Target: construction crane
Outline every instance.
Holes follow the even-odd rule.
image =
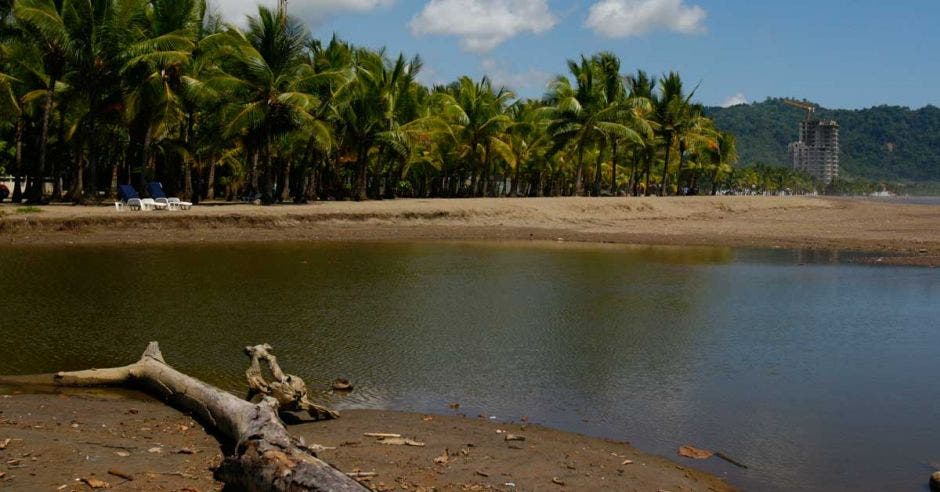
[[[784,99],[783,102],[788,105],[796,108],[803,109],[806,113],[805,121],[810,121],[814,119],[816,107],[810,103],[797,101],[788,99]]]

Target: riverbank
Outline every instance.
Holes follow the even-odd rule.
[[[451,491],[480,490],[614,490],[729,491],[734,489],[716,477],[688,468],[686,464],[638,452],[628,444],[561,432],[535,425],[495,423],[486,419],[383,411],[353,410],[344,412],[339,420],[290,426],[291,432],[311,442],[336,449],[323,450],[319,457],[348,473],[361,472],[363,483],[375,490]],[[0,446],[0,487],[15,490],[90,490],[88,482],[99,481],[128,490],[221,490],[223,485],[212,478],[212,470],[223,458],[217,442],[189,417],[138,393],[72,392],[54,395],[36,394],[0,396]],[[419,446],[382,444],[364,433],[396,433],[425,445]],[[525,440],[506,440],[510,433]]]
[[[207,204],[186,212],[116,212],[114,207],[47,206],[32,210],[0,205],[0,244],[143,244],[253,241],[474,239],[479,240],[555,240],[644,244],[842,250],[874,253],[871,262],[933,266],[940,264],[940,207],[868,200],[813,197],[652,197],[648,198],[561,198],[527,199],[402,200],[374,202],[326,202],[308,205],[263,207],[239,204]]]

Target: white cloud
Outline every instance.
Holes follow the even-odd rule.
[[[480,53],[489,51],[505,41],[523,32],[543,33],[553,28],[557,24],[557,19],[550,9],[546,0],[430,0],[409,24],[413,35],[453,35],[461,38],[461,46],[466,50]]]
[[[432,66],[425,61],[425,62],[421,70],[418,74],[417,79],[420,83],[426,86],[431,87],[439,85],[445,85],[447,82],[441,74]]]
[[[349,12],[365,12],[394,4],[395,0],[288,0],[288,12],[293,15],[311,24],[318,24],[334,14]],[[246,16],[256,14],[258,4],[273,8],[277,6],[277,0],[213,0],[216,9],[227,21],[239,24],[244,24]]]
[[[585,25],[603,36],[615,38],[622,37],[639,36],[658,29],[664,29],[688,34],[705,32],[704,22],[708,12],[696,5],[687,5],[684,0],[600,0],[591,6]]]
[[[748,100],[746,96],[742,91],[736,94],[729,97],[721,103],[721,107],[727,108],[738,105],[747,104]]]
[[[495,87],[505,87],[515,92],[518,96],[522,94],[540,96],[546,89],[553,76],[552,74],[533,68],[522,71],[515,71],[508,64],[487,58],[481,61],[481,67]]]

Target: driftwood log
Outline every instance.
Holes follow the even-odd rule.
[[[216,474],[217,478],[236,490],[259,491],[364,491],[368,490],[347,475],[317,458],[315,448],[290,435],[278,415],[279,400],[267,395],[258,403],[246,401],[174,369],[166,363],[156,342],[151,342],[139,361],[124,367],[58,373],[53,377],[56,385],[73,387],[135,385],[179,408],[191,412],[230,443],[231,448]]]
[[[272,351],[272,347],[267,344],[245,347],[245,352],[250,358],[250,364],[246,374],[249,390],[247,399],[251,400],[260,395],[273,398],[278,401],[280,411],[304,411],[317,420],[333,419],[339,417],[339,413],[331,409],[315,404],[308,399],[308,391],[306,385],[302,379],[296,376],[284,373]],[[266,363],[275,381],[269,382],[264,378],[261,364],[262,360]]]

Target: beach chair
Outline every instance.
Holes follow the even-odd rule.
[[[169,210],[170,208],[168,204],[164,202],[160,202],[155,200],[151,198],[145,198],[141,199],[142,209],[147,211],[160,210]]]
[[[181,201],[179,198],[169,197],[168,198],[160,182],[152,182],[147,184],[149,193],[154,200],[157,206],[164,206],[170,210],[188,210],[192,208],[192,203]]]
[[[119,201],[115,203],[116,210],[120,212],[126,209],[138,211],[145,209],[142,201],[135,189],[129,185],[119,185]]]

